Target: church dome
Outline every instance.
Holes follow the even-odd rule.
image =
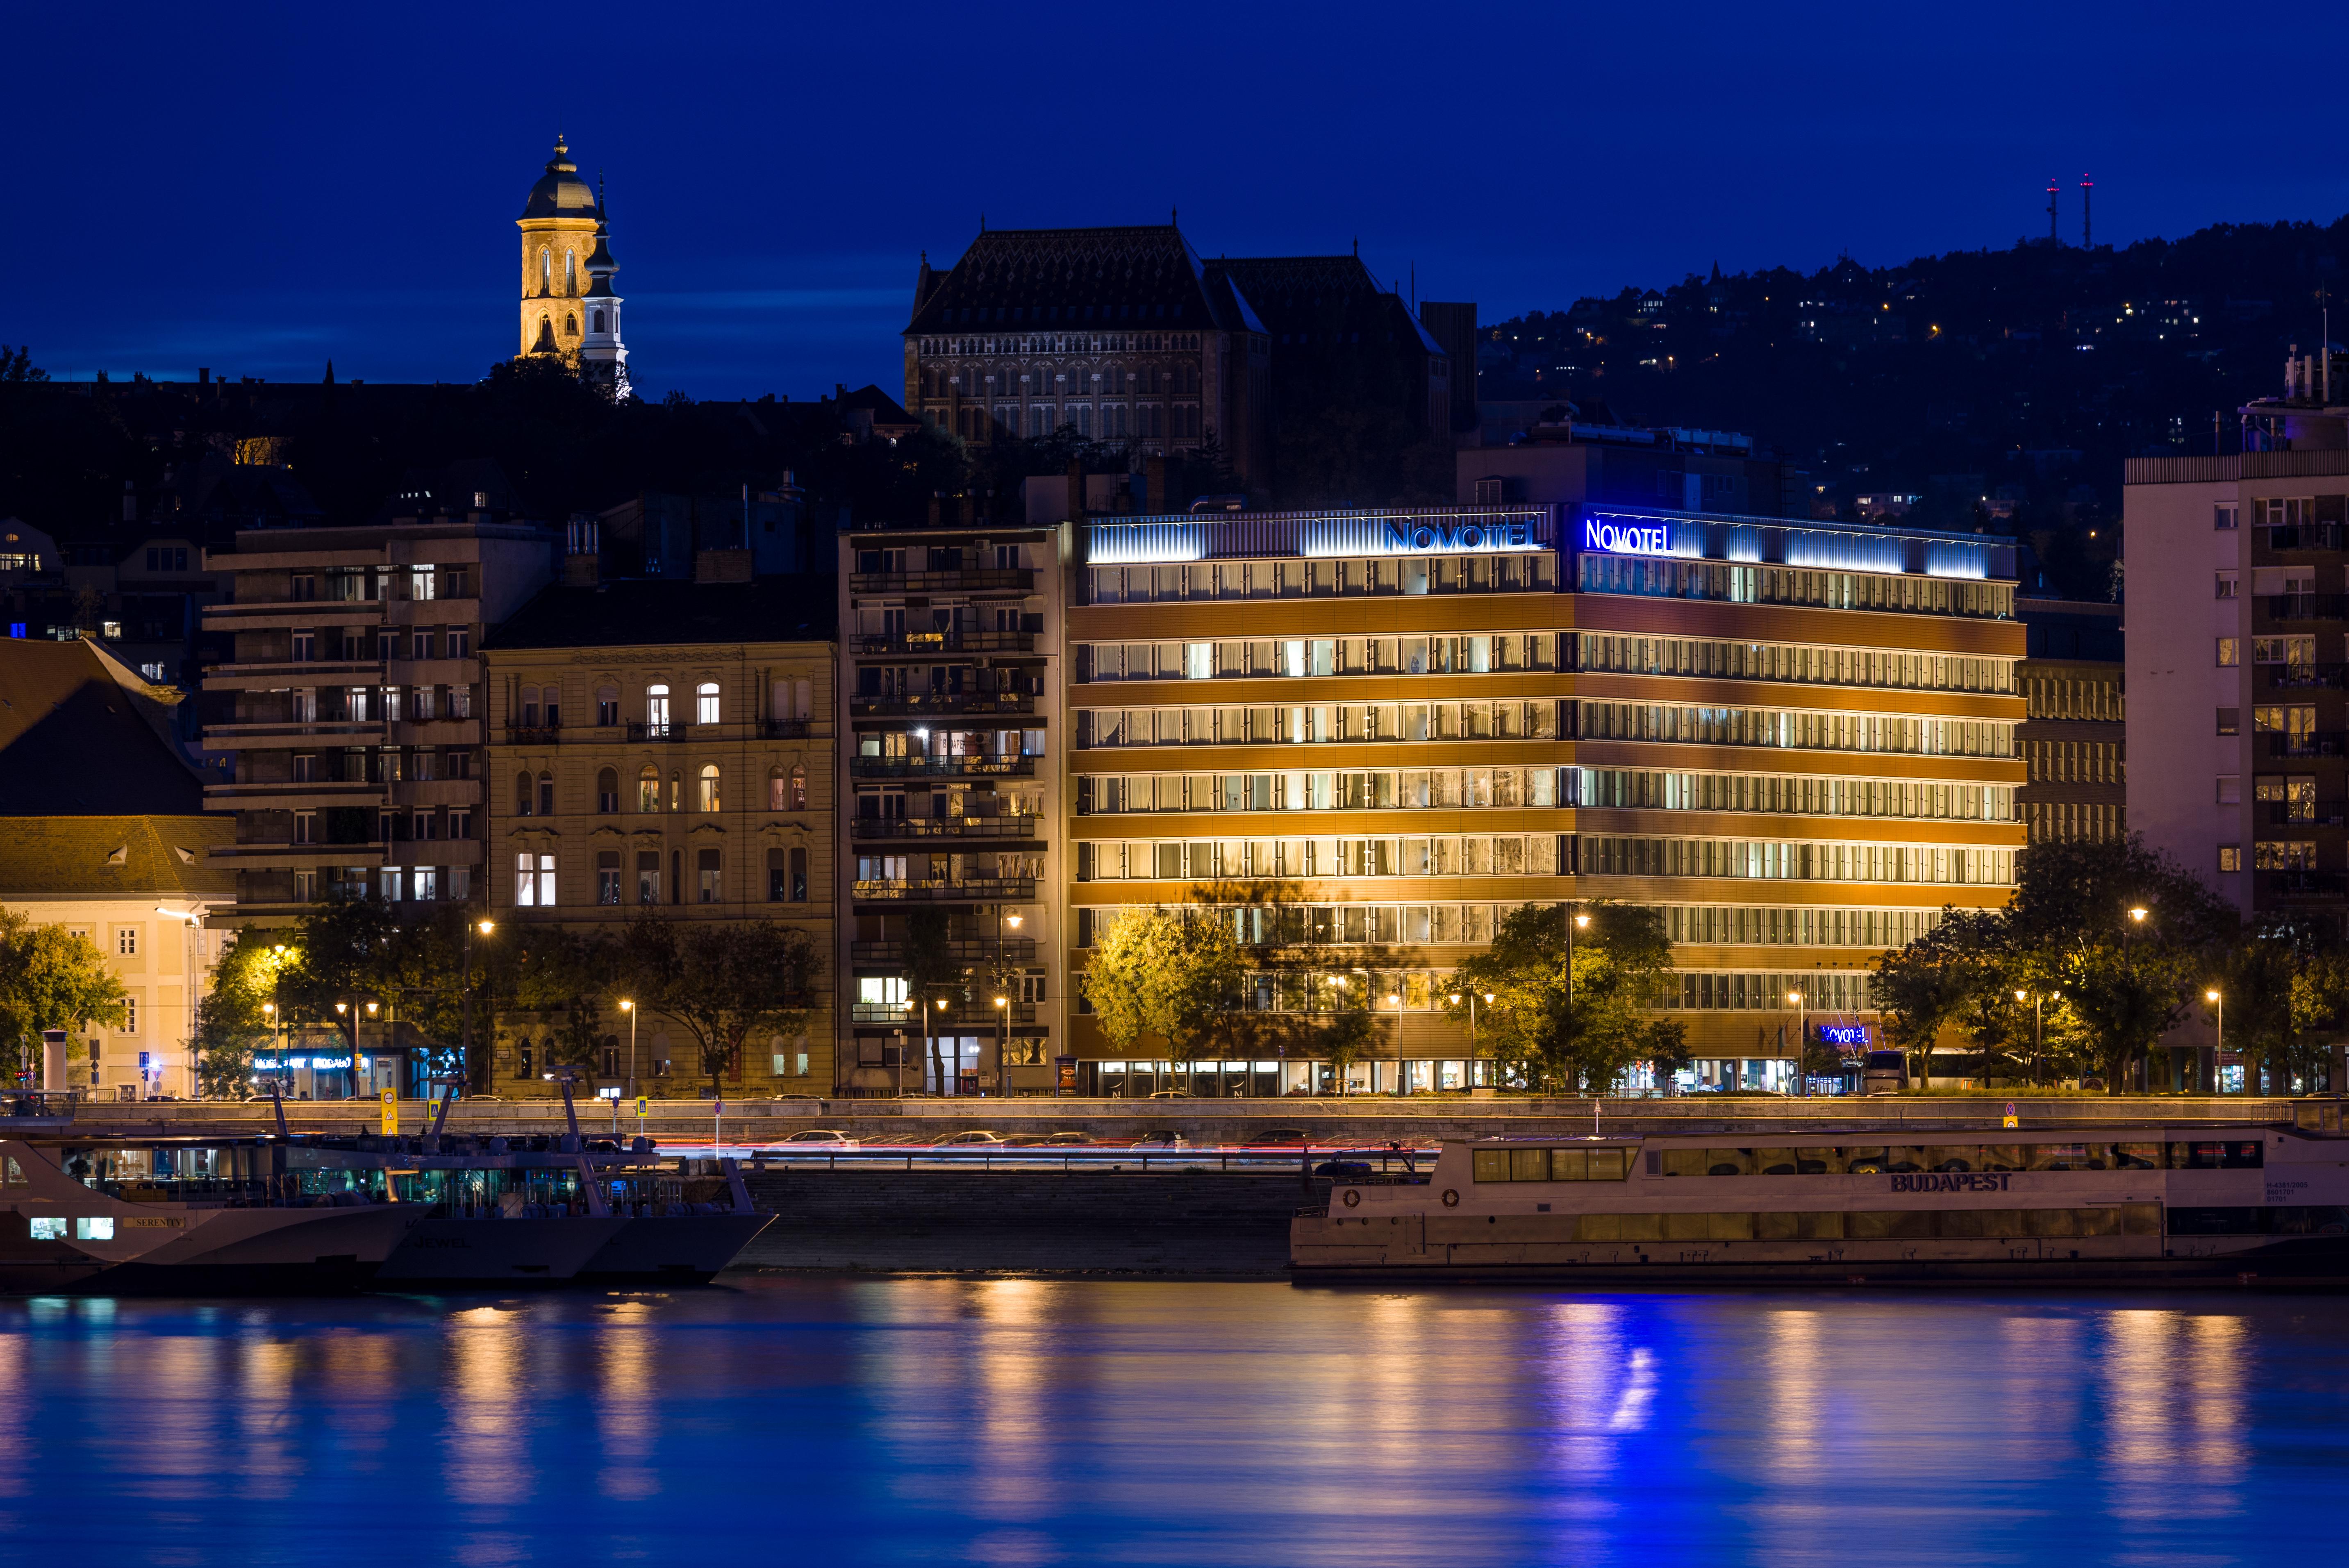
[[[522,218],[596,218],[600,215],[594,190],[580,175],[569,157],[567,146],[558,135],[553,156],[548,161],[543,174],[532,189]]]

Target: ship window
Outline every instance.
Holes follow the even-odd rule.
[[[1537,1181],[1549,1180],[1549,1150],[1519,1149],[1511,1151],[1512,1179],[1521,1181]]]
[[[2264,1145],[2257,1139],[2170,1143],[2168,1148],[2169,1168],[2179,1170],[2244,1169],[2261,1167]]]
[[[1839,1212],[1764,1212],[1755,1216],[1757,1238],[1764,1241],[1815,1240],[1840,1240],[1844,1234],[1844,1215]]]

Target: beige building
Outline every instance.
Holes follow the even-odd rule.
[[[2120,604],[2021,598],[2017,611],[2026,628],[2029,653],[2017,673],[2027,712],[2017,740],[2030,779],[2018,796],[2018,813],[2033,842],[2110,841],[2127,832],[2126,764],[2127,725]]]
[[[70,1048],[67,1088],[112,1098],[184,1097],[195,1093],[191,1044],[197,1006],[222,950],[223,933],[216,921],[234,909],[234,876],[207,858],[207,850],[233,838],[233,819],[202,814],[202,785],[171,737],[170,711],[181,694],[153,686],[90,641],[0,640],[0,905],[37,925],[59,925],[89,938],[125,988],[129,1006],[121,1024],[78,1034]]]
[[[484,652],[491,738],[487,774],[490,906],[502,922],[620,928],[648,908],[680,921],[773,920],[808,934],[821,960],[814,1010],[802,1031],[759,1042],[724,1079],[729,1094],[830,1093],[833,1090],[834,651],[829,595],[807,593],[801,579],[595,581],[593,554],[570,557],[573,571],[496,631]],[[636,1024],[639,1082],[688,1093],[699,1068],[689,1035],[650,1012]],[[542,1027],[525,1019],[502,1031],[493,1074],[494,1093],[543,1093]],[[599,1088],[617,1088],[626,1078],[625,1021],[598,1065]],[[728,561],[704,561],[704,579],[730,575]]]

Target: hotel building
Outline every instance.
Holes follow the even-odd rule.
[[[1462,1088],[1495,1080],[1443,1008],[1451,974],[1521,903],[1609,898],[1661,907],[1672,939],[1696,1086],[1779,1086],[1796,1055],[1798,992],[1813,1022],[1872,1023],[1866,977],[1878,954],[1930,928],[1944,907],[1997,907],[2008,898],[2021,830],[2014,545],[2000,538],[1584,502],[1075,521],[1066,627],[1067,939],[1075,968],[1107,919],[1135,904],[1226,908],[1244,941],[1310,952],[1327,973],[1256,975],[1241,1006],[1273,1016],[1343,1006],[1366,994],[1376,1015],[1371,1057],[1340,1071],[1310,1056],[1310,1028],[1286,1031],[1299,1047],[1275,1058],[1204,1063],[1193,1073],[1123,1059],[1076,1003],[1067,1023],[1077,1092],[1134,1096],[1174,1087],[1210,1095]]]

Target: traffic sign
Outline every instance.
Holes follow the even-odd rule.
[[[2020,1122],[2016,1105],[2013,1102],[2009,1102],[2004,1105],[2003,1127],[2007,1129],[2019,1129]]]

